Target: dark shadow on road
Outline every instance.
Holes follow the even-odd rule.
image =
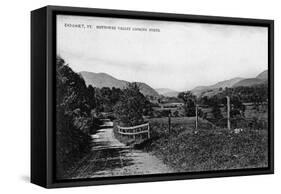
[[[125,156],[129,152],[128,149],[118,148],[104,148],[106,149],[98,150],[93,150],[91,155],[89,156],[85,162],[80,165],[84,168],[80,168],[78,166],[77,171],[76,171],[71,174],[71,177],[80,177],[87,178],[91,177],[95,175],[110,175],[112,170],[118,169],[127,166],[133,165],[133,159]],[[83,169],[82,171],[80,170]]]

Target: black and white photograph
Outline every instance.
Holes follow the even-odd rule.
[[[269,164],[269,130],[269,119],[268,44],[268,27],[240,25],[153,20],[58,14],[56,18],[56,92],[55,107],[56,113],[55,144],[55,175],[57,180],[93,179],[103,177],[117,177],[141,175],[205,172],[267,168]]]

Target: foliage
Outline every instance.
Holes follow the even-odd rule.
[[[175,117],[179,117],[179,110],[178,112],[177,110],[173,112],[173,116]]]
[[[141,124],[144,122],[143,116],[150,113],[148,112],[151,111],[151,107],[149,102],[146,98],[140,91],[140,89],[137,83],[129,83],[126,89],[124,89],[119,102],[115,105],[114,110],[115,113],[117,117],[122,123],[123,124],[127,126],[132,126],[136,125]]]
[[[193,124],[191,120],[185,119],[185,122],[183,119],[174,121],[172,127],[172,131],[169,135],[167,128],[167,121],[162,119],[154,119],[151,123],[151,134],[152,138],[148,141],[143,143],[139,148],[153,152],[167,164],[172,167],[177,171],[181,172],[192,171],[203,171],[216,170],[231,169],[250,168],[267,167],[268,163],[267,152],[267,130],[246,130],[237,134],[224,130],[214,130],[201,128],[197,134],[192,132]]]
[[[107,87],[99,88],[94,88],[90,85],[89,87],[93,88],[95,96],[90,98],[95,99],[96,103],[95,102],[96,108],[95,106],[95,111],[97,114],[103,112],[112,112],[114,107],[120,99],[121,96],[123,92],[122,91],[120,88],[114,88],[116,87],[111,88]]]
[[[181,92],[178,94],[178,98],[184,101],[185,107],[184,105],[186,116],[195,116],[195,109],[196,103],[195,105],[196,100],[196,96],[193,95],[192,92],[189,91],[185,92]]]
[[[245,97],[235,89],[232,89],[226,88],[223,92],[213,96],[207,97],[209,96],[204,96],[200,98],[199,99],[199,103],[204,106],[207,106],[212,108],[212,112],[213,118],[207,118],[215,124],[218,124],[223,117],[221,110],[223,107],[226,111],[227,101],[226,96],[229,96],[231,104],[230,108],[230,117],[231,119],[244,118],[245,106],[243,100]],[[241,86],[240,88],[239,92],[242,88]]]
[[[229,88],[226,87],[224,90],[217,94],[211,97],[205,96],[200,97],[199,102],[200,100],[200,104],[208,105],[209,106],[213,106],[213,103],[226,104],[225,96],[229,96],[231,99],[231,103],[235,105],[236,108],[243,110],[243,107],[241,107],[242,102],[246,103],[250,102],[256,104],[260,104],[268,101],[268,86],[265,84],[260,84],[262,85],[250,86],[246,87],[244,86]]]
[[[222,116],[221,111],[219,105],[215,105],[217,106],[213,106],[212,109],[212,113],[215,120],[218,121],[224,117]]]
[[[262,84],[258,85],[252,86],[245,87],[245,86],[230,88],[225,88],[225,89],[221,95],[224,96],[228,95],[229,96],[237,95],[237,93],[240,97],[242,102],[251,102],[259,104],[268,100],[268,85],[266,84]]]
[[[92,116],[91,115],[91,110],[97,105],[90,98],[94,96],[92,88],[87,88],[84,80],[67,65],[65,64],[64,60],[57,56],[56,67],[56,115],[56,158],[57,176],[60,178],[67,175],[68,171],[76,161],[77,161],[86,153],[90,150],[91,140],[89,135],[94,125]]]

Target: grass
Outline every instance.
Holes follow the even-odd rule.
[[[134,144],[135,148],[151,152],[161,159],[167,164],[179,172],[222,170],[227,169],[256,168],[263,167],[267,167],[268,163],[267,152],[267,130],[256,130],[248,129],[237,134],[224,129],[212,129],[207,121],[200,120],[199,131],[194,134],[195,118],[182,117],[184,118],[172,118],[170,134],[168,128],[168,118],[159,118],[150,120],[151,132],[151,139]],[[122,139],[121,141],[129,143],[130,139]]]
[[[69,178],[68,176],[72,169],[80,159],[81,159],[90,152],[91,146],[91,139],[89,135],[87,135],[78,129],[77,129],[72,126],[72,127],[65,129],[58,128],[57,130],[56,137],[56,178],[60,179]]]

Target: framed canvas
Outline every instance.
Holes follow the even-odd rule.
[[[273,150],[274,78],[273,68],[274,58],[274,20],[252,19],[129,11],[51,6],[47,6],[31,12],[31,182],[47,188],[77,186],[202,178],[266,174],[272,174],[274,170]]]

